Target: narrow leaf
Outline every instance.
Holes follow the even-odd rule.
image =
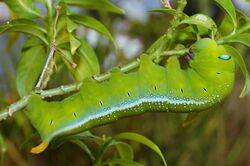
[[[67,31],[71,33],[72,32],[75,30],[80,26],[67,17],[66,19],[67,25]]]
[[[30,19],[38,17],[43,17],[43,16],[39,11],[38,9],[34,4],[32,0],[4,0],[4,1],[13,12],[14,10],[14,12],[18,18],[25,18]]]
[[[116,139],[125,139],[138,142],[147,146],[157,153],[161,158],[164,164],[164,166],[167,166],[167,164],[164,157],[162,153],[156,144],[155,145],[152,141],[145,137],[136,133],[121,133],[113,137]]]
[[[80,81],[88,77],[91,77],[92,75],[99,74],[99,64],[96,56],[95,53],[89,45],[84,41],[82,41],[81,47],[78,49],[74,55],[72,55],[68,49],[60,49],[60,51],[64,56],[71,57],[73,62],[77,65],[76,66],[72,66],[72,64],[70,64],[68,60],[63,58],[66,65],[70,72],[73,74],[77,81]]]
[[[117,141],[116,141],[110,145],[115,145],[116,148],[118,152],[120,157],[122,158],[120,159],[133,160],[134,156],[132,147],[128,144],[123,142]]]
[[[82,45],[81,46],[78,51],[79,54],[85,58],[88,63],[91,67],[93,74],[100,74],[100,67],[98,59],[95,52],[94,51],[85,40],[81,40]]]
[[[48,44],[48,42],[46,38],[45,39],[46,30],[40,26],[40,25],[35,22],[31,20],[23,19],[17,19],[6,23],[0,26],[0,34],[6,32],[19,32],[26,33],[39,38],[40,39],[46,44]]]
[[[77,134],[61,137],[58,138],[51,142],[51,147],[54,149],[59,147],[65,143],[71,141],[76,140],[80,140],[82,141],[87,140],[91,140],[95,141],[98,140],[98,141],[102,139],[94,135],[88,131],[86,131],[78,134]]]
[[[220,7],[225,10],[227,14],[231,17],[232,21],[233,21],[234,29],[236,29],[237,25],[236,12],[234,6],[232,2],[232,0],[213,0],[218,4],[219,4]]]
[[[74,55],[77,49],[81,46],[81,42],[73,35],[70,33],[69,32],[70,46],[71,54]]]
[[[246,45],[248,47],[250,47],[250,34],[248,33],[244,33],[242,34],[236,35],[234,38],[229,41],[230,42],[236,42]]]
[[[81,7],[86,9],[90,9],[94,10],[103,11],[111,12],[119,14],[123,14],[124,12],[123,10],[115,6],[110,2],[108,1],[110,0],[65,0],[65,1],[68,5]]]
[[[19,62],[17,66],[16,86],[20,96],[23,96],[29,93],[33,89],[42,70],[45,62],[46,56],[45,49],[43,45],[38,45],[29,48],[22,51],[21,56]],[[32,38],[28,40],[31,40],[33,41],[37,39]]]
[[[240,97],[244,97],[245,96],[249,93],[250,89],[250,76],[245,63],[243,58],[241,54],[233,47],[228,45],[224,45],[224,46],[229,53],[234,57],[234,59],[239,66],[243,75],[243,76],[245,80],[244,88],[243,89],[240,95]]]
[[[112,159],[114,160],[110,160],[107,162],[111,165],[117,165],[117,164],[121,166],[142,166],[144,165],[137,162],[129,160],[121,159]]]
[[[72,20],[76,23],[84,26],[95,30],[101,33],[105,36],[110,40],[111,40],[114,45],[116,46],[115,40],[113,38],[111,34],[105,26],[100,22],[92,17],[85,15],[81,15],[75,14],[73,15],[69,15],[69,18]]]
[[[71,142],[75,144],[81,148],[81,149],[87,153],[85,154],[89,154],[88,155],[93,162],[95,159],[95,158],[91,151],[86,144],[85,144],[79,140],[71,140]]]
[[[160,13],[169,14],[174,16],[176,14],[176,10],[172,9],[161,8],[159,9],[149,10],[149,12],[155,12]]]
[[[164,8],[161,8],[157,9],[149,10],[149,12],[155,12],[159,13],[168,14],[174,16],[175,16],[177,12],[176,11],[175,9]],[[188,14],[187,16],[184,12],[183,14],[184,18],[188,18]]]

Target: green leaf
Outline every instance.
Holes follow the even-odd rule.
[[[3,162],[5,159],[7,148],[6,149],[6,144],[3,137],[1,133],[0,134],[0,145],[1,151],[0,155],[1,155],[0,159],[0,163],[3,164]]]
[[[71,142],[75,144],[81,148],[81,149],[87,153],[85,154],[89,154],[88,155],[93,162],[95,159],[94,155],[92,153],[86,144],[85,144],[79,140],[71,140]]]
[[[129,160],[121,159],[111,159],[113,160],[109,160],[108,163],[108,164],[113,165],[117,165],[118,164],[120,166],[142,166],[144,165],[137,162]]]
[[[115,6],[110,2],[108,1],[110,0],[65,0],[65,1],[68,5],[82,7],[82,8],[95,10],[102,11],[111,12],[119,14],[123,14],[124,12],[123,10]]]
[[[80,81],[88,77],[90,77],[93,75],[99,74],[100,70],[99,67],[99,63],[95,53],[86,41],[82,40],[81,43],[81,45],[73,56],[70,52],[69,49],[60,49],[60,53],[63,54],[63,59],[66,65],[69,70],[74,76],[77,81]],[[72,60],[76,65],[74,67],[71,63],[70,65],[68,58],[71,58]]]
[[[111,34],[105,26],[100,22],[92,17],[85,15],[81,15],[76,14],[72,15],[68,15],[70,16],[68,17],[76,23],[87,27],[95,30],[101,33],[105,36],[110,40],[111,40],[114,45],[116,46],[116,43]]]
[[[101,141],[102,139],[94,135],[90,132],[88,131],[87,131],[77,134],[61,137],[60,137],[56,139],[51,142],[51,146],[53,149],[56,148],[60,147],[60,146],[66,142],[68,142],[74,140],[92,140],[98,142],[96,141]]]
[[[128,144],[123,142],[117,141],[113,141],[115,142],[111,143],[111,145],[115,145],[116,148],[118,152],[120,157],[122,158],[120,159],[133,160],[134,156],[133,150],[131,146]]]
[[[66,19],[67,25],[67,30],[70,34],[71,33],[78,28],[79,28],[79,25],[77,24],[67,17]]]
[[[237,42],[245,45],[249,47],[250,47],[250,34],[248,33],[245,33],[237,35],[232,39],[231,38],[229,42]]]
[[[169,14],[173,16],[177,13],[176,10],[172,9],[162,8],[159,9],[149,10],[149,12],[154,12],[166,14]]]
[[[231,54],[236,62],[239,66],[243,75],[243,76],[245,80],[244,88],[243,89],[240,95],[240,97],[244,97],[245,96],[249,93],[250,89],[250,76],[245,63],[243,58],[241,54],[233,47],[228,45],[224,45],[225,49]]]
[[[38,9],[34,4],[32,0],[4,0],[4,1],[13,12],[14,10],[14,12],[18,18],[25,18],[30,19],[34,18],[39,17],[43,18],[43,16],[39,11]]]
[[[136,133],[132,133],[126,132],[128,133],[121,133],[113,137],[116,139],[125,139],[138,142],[147,146],[157,153],[161,158],[164,164],[164,166],[167,166],[167,164],[163,155],[157,145],[152,142],[152,141],[145,137]]]
[[[231,33],[234,29],[234,26],[232,21],[229,15],[225,15],[219,27],[219,31],[222,36],[224,36]]]
[[[237,26],[237,24],[236,13],[235,8],[232,2],[232,0],[214,0],[221,8],[225,10],[228,15],[229,15],[233,22],[234,28],[235,30]]]
[[[17,66],[16,83],[17,89],[21,97],[27,94],[32,90],[33,90],[41,72],[45,63],[46,55],[45,49],[43,45],[37,45],[32,47],[31,47],[22,51],[21,56],[19,62]],[[37,40],[38,39],[32,38],[27,41],[29,42]]]
[[[98,59],[94,51],[85,40],[81,40],[82,45],[81,46],[78,50],[77,52],[82,56],[84,57],[84,58],[88,63],[91,67],[93,74],[100,74],[100,67]]]
[[[46,44],[48,44],[48,42],[46,38],[45,39],[45,34],[48,32],[38,24],[35,22],[31,20],[23,19],[17,19],[6,23],[0,26],[0,34],[4,33],[5,32],[19,32],[26,33],[39,38],[40,39]]]
[[[161,8],[157,9],[149,10],[149,12],[155,12],[159,13],[168,14],[174,16],[177,14],[176,10],[174,9],[164,8]],[[188,18],[188,14],[187,16],[184,12],[183,14],[184,18]]]
[[[70,33],[69,32],[70,46],[71,54],[74,55],[77,49],[81,46],[81,42],[73,35]]]
[[[215,33],[217,30],[217,26],[213,20],[213,19],[206,15],[202,14],[196,14],[192,16],[185,19],[180,22],[180,24],[188,24],[201,26],[214,31]]]

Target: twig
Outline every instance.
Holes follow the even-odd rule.
[[[56,27],[59,15],[60,7],[61,6],[56,6],[56,15],[53,27],[53,35],[51,47],[50,52],[47,59],[44,67],[42,72],[36,85],[37,90],[38,89],[42,89],[47,83],[51,74],[52,73],[53,73],[53,69],[54,65],[53,59],[56,48],[56,36],[57,32],[56,31]],[[50,74],[48,74],[49,72]]]
[[[18,101],[12,104],[7,108],[1,111],[0,114],[0,121],[6,119],[13,114],[18,111],[22,109],[27,105],[30,98],[32,94],[38,94],[43,98],[51,97],[65,94],[79,90],[83,83],[83,81],[75,83],[69,85],[61,86],[57,88],[46,90],[40,90],[31,92],[30,94],[25,96]],[[120,68],[120,71],[124,73],[126,73],[134,69],[138,68],[140,63],[138,58],[137,60],[130,63]],[[184,49],[180,50],[174,50],[166,51],[160,54],[161,56],[178,55],[185,55],[183,54],[187,53],[188,49]],[[106,80],[110,78],[111,74],[110,72],[96,76],[93,76],[93,77],[96,81],[101,82]],[[153,56],[152,59],[154,58]]]
[[[161,0],[161,2],[165,8],[168,8],[172,9],[170,2],[170,0]]]

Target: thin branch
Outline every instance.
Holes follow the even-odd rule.
[[[56,40],[56,36],[57,32],[56,31],[56,27],[58,20],[60,8],[59,6],[56,6],[56,15],[53,27],[53,32],[52,43],[51,47],[50,52],[47,59],[44,67],[42,72],[36,85],[37,90],[38,89],[42,89],[45,84],[46,87],[47,82],[50,75],[49,73],[49,76],[47,74],[52,70],[51,74],[53,71],[54,64],[53,60],[55,59],[53,59],[56,48],[56,44],[55,46]]]
[[[168,8],[172,9],[170,2],[170,0],[161,0],[161,2],[165,8]]]
[[[46,90],[40,90],[31,92],[30,94],[25,96],[18,101],[12,104],[7,108],[1,111],[0,114],[0,121],[6,119],[13,114],[18,111],[22,109],[27,105],[30,98],[32,94],[38,94],[42,97],[40,98],[46,98],[55,96],[62,95],[76,91],[78,91],[82,85],[83,83],[83,81],[75,83],[69,85],[61,86],[57,88]],[[139,59],[136,60],[131,62],[120,68],[120,71],[124,73],[126,73],[139,67],[140,63]],[[160,54],[160,56],[179,55],[185,55],[183,54],[187,53],[188,49],[183,49],[179,50],[174,50],[166,51]],[[93,77],[96,81],[101,82],[106,80],[110,78],[111,74],[110,72],[96,76],[93,76]],[[152,59],[155,57],[151,57]]]

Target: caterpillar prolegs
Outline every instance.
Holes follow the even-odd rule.
[[[32,153],[39,153],[44,150],[52,139],[59,136],[81,132],[102,124],[108,123],[124,117],[140,114],[149,111],[180,112],[190,112],[203,110],[214,105],[220,101],[231,91],[234,81],[234,62],[223,46],[220,46],[213,40],[205,38],[198,41],[192,47],[193,55],[189,56],[189,67],[186,69],[182,69],[177,56],[173,56],[169,57],[165,66],[161,66],[153,62],[148,56],[144,55],[140,57],[140,66],[138,71],[126,74],[122,73],[117,70],[112,71],[110,79],[100,83],[92,79],[85,80],[79,92],[59,102],[48,102],[44,101],[37,95],[32,96],[29,103],[27,113],[32,123],[39,133],[44,143],[32,149]]]

